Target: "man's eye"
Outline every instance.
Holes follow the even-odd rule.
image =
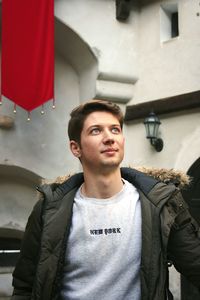
[[[91,134],[95,135],[100,133],[100,129],[99,128],[95,128],[91,130]]]
[[[120,128],[116,127],[113,127],[112,129],[112,133],[120,133],[121,132]]]

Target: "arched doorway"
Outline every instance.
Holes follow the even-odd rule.
[[[186,190],[183,191],[184,200],[185,199],[189,206],[190,212],[195,219],[200,225],[200,158],[198,158],[192,165],[189,169],[187,173],[191,178],[192,179],[190,187]],[[182,276],[181,279],[181,300],[199,300],[200,298],[200,292],[190,283]]]

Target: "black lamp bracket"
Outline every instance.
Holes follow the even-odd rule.
[[[150,141],[151,141],[151,145],[154,147],[157,152],[158,152],[162,151],[164,144],[162,139],[160,138],[151,138]]]

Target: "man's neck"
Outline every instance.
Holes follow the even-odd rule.
[[[123,184],[121,177],[121,173],[119,168],[112,172],[103,174],[94,174],[96,175],[86,172],[84,174],[84,183],[82,187],[82,192],[84,196],[89,197],[103,199],[109,198],[113,196],[122,190]]]

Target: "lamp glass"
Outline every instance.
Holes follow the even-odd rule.
[[[149,138],[154,139],[152,138],[157,138],[159,125],[161,124],[161,123],[158,117],[152,112],[151,112],[148,117],[144,120],[145,127],[146,129],[146,134],[147,136],[145,137]]]

